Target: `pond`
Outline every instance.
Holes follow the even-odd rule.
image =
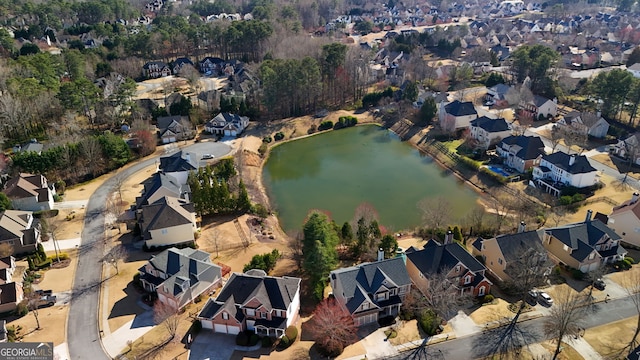
[[[445,197],[451,205],[453,221],[461,219],[477,206],[478,195],[462,182],[407,143],[402,142],[394,133],[374,125],[367,125],[334,131],[290,142],[273,148],[263,170],[263,181],[272,205],[277,212],[281,227],[288,233],[300,230],[309,211],[316,208],[327,213],[340,225],[353,218],[355,209],[361,204],[367,203],[373,206],[378,214],[380,224],[390,231],[413,229],[422,223],[422,211],[416,206],[421,199]]]

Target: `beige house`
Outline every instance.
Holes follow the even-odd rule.
[[[36,211],[53,209],[54,203],[54,196],[56,193],[54,185],[49,183],[43,175],[37,175],[22,173],[9,180],[4,191],[7,196],[11,201],[13,208],[17,210]]]
[[[195,240],[195,233],[198,229],[194,205],[183,199],[179,199],[174,197],[164,196],[150,205],[143,206],[139,214],[138,220],[143,238],[147,247],[153,247],[166,246],[190,243]]]
[[[631,199],[618,206],[614,207],[612,212],[608,217],[607,225],[617,233],[621,235],[624,242],[635,246],[640,246],[640,200],[639,202],[640,196],[637,192],[632,195]]]
[[[470,122],[478,117],[477,112],[472,102],[461,102],[457,100],[445,105],[443,101],[440,105],[438,112],[440,125],[443,130],[447,132],[455,132],[456,130],[469,128]]]
[[[580,270],[585,273],[598,269],[603,264],[615,262],[624,258],[627,252],[620,244],[622,238],[614,231],[599,220],[591,220],[591,211],[590,209],[584,222],[570,224],[545,230],[543,241],[543,245],[548,252],[551,259],[557,263],[561,263]]]
[[[36,226],[32,212],[28,211],[10,210],[6,210],[0,213],[0,243],[7,243],[13,246],[13,254],[19,254],[26,253],[35,251],[40,238],[39,224]]]
[[[470,135],[477,142],[477,146],[485,150],[501,141],[503,139],[511,135],[511,128],[504,118],[493,119],[483,116],[470,121]]]

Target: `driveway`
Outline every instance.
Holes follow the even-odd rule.
[[[234,351],[236,346],[235,341],[235,336],[215,333],[209,330],[202,330],[192,343],[189,352],[189,360],[228,360]]]

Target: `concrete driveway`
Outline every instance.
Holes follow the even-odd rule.
[[[235,340],[235,336],[215,333],[207,330],[202,330],[192,343],[189,352],[189,360],[228,360],[231,356],[236,347]]]

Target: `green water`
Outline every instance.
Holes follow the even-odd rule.
[[[372,125],[339,130],[283,144],[273,149],[263,171],[263,180],[272,204],[277,212],[281,227],[288,232],[300,230],[310,209],[324,210],[339,224],[352,219],[357,206],[365,202],[371,204],[378,212],[380,223],[391,231],[414,228],[422,223],[422,213],[417,207],[418,202],[425,198],[445,197],[451,203],[453,220],[461,219],[476,206],[478,195],[461,182],[434,163],[431,158],[420,154],[416,149],[403,142],[392,132]]]

